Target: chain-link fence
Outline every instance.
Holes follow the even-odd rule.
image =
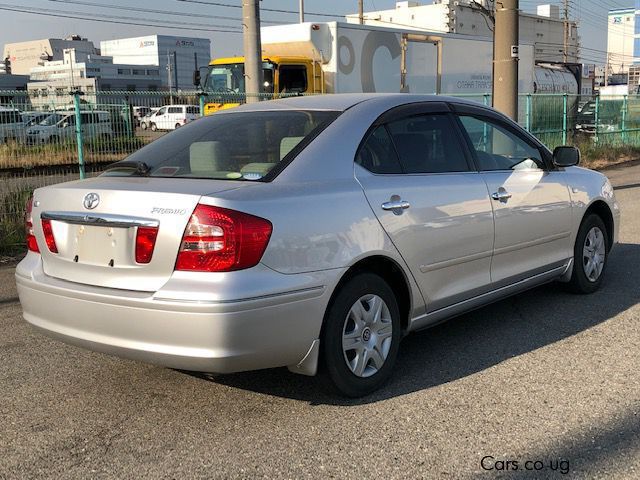
[[[157,138],[196,119],[246,102],[246,95],[229,92],[220,92],[206,95],[199,92],[123,92],[109,91],[70,94],[62,92],[54,95],[45,90],[0,91],[0,247],[21,242],[24,205],[29,193],[35,188],[99,173],[104,166],[119,160]],[[601,97],[555,94],[524,94],[519,97],[519,123],[551,148],[561,144],[624,145],[640,146],[640,96]],[[491,105],[491,94],[475,94],[462,97],[486,105]],[[259,95],[262,101],[272,99],[273,95]]]

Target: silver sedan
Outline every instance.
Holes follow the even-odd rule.
[[[243,106],[203,118],[149,144],[96,178],[37,189],[30,203],[26,227],[29,252],[15,272],[25,319],[39,330],[58,339],[98,351],[182,369],[223,373],[284,366],[305,376],[319,373],[339,392],[348,396],[367,395],[389,379],[403,335],[549,281],[564,282],[571,291],[590,294],[601,286],[609,253],[617,239],[619,211],[610,182],[602,174],[578,167],[579,150],[560,146],[553,152],[502,114],[474,103],[446,97],[355,94],[286,99]]]

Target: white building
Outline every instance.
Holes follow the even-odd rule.
[[[92,42],[77,35],[73,35],[65,39],[45,39],[14,43],[10,43],[5,45],[2,59],[9,58],[11,65],[12,74],[29,75],[32,68],[42,65],[43,61],[51,60],[53,61],[62,60],[64,50],[72,48],[79,52],[87,54],[99,54]]]
[[[608,75],[625,74],[629,72],[629,67],[633,64],[634,56],[640,56],[640,52],[636,53],[634,49],[635,17],[635,8],[623,9],[612,10],[608,12],[608,30],[607,53],[607,67]]]
[[[75,49],[64,50],[63,60],[53,61],[44,61],[42,65],[31,69],[30,81],[27,87],[34,105],[50,103],[52,98],[69,98],[69,93],[76,90],[80,90],[87,95],[87,100],[95,99],[95,92],[100,91],[156,91],[162,88],[161,76],[159,67],[147,65],[114,64],[111,57],[74,51]]]
[[[192,82],[194,69],[204,66],[207,66],[211,59],[210,40],[204,38],[182,37],[162,35],[152,35],[148,36],[104,41],[100,43],[101,55],[112,56],[114,63],[157,66],[161,72],[161,79],[163,87],[172,87],[172,89],[181,89],[192,90],[194,87]]]
[[[469,0],[435,0],[431,5],[422,5],[416,1],[397,1],[395,9],[368,12],[364,14],[364,24],[390,27],[397,26],[444,32],[493,37],[491,13],[492,3],[482,0],[476,3]],[[535,60],[542,62],[564,62],[564,22],[560,19],[559,8],[555,5],[540,5],[536,14],[520,12],[520,42],[535,45]],[[569,38],[566,62],[577,63],[579,56],[579,37],[575,22],[569,22]],[[348,23],[358,23],[359,19],[357,13],[346,16]]]

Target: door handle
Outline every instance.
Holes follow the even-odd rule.
[[[512,196],[512,194],[508,192],[502,187],[500,187],[497,192],[492,193],[491,197],[495,200],[502,202],[507,202]]]
[[[392,200],[394,201],[383,202],[381,206],[383,210],[402,210],[407,209],[410,207],[410,203],[406,201],[402,200]]]

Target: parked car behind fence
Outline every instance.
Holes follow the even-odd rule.
[[[58,143],[73,138],[76,134],[76,116],[75,112],[58,112],[50,115],[38,124],[28,128],[26,135],[26,140],[28,144]],[[94,139],[98,138],[107,139],[112,137],[114,133],[109,112],[103,111],[83,112],[80,113],[82,134],[85,139]]]

